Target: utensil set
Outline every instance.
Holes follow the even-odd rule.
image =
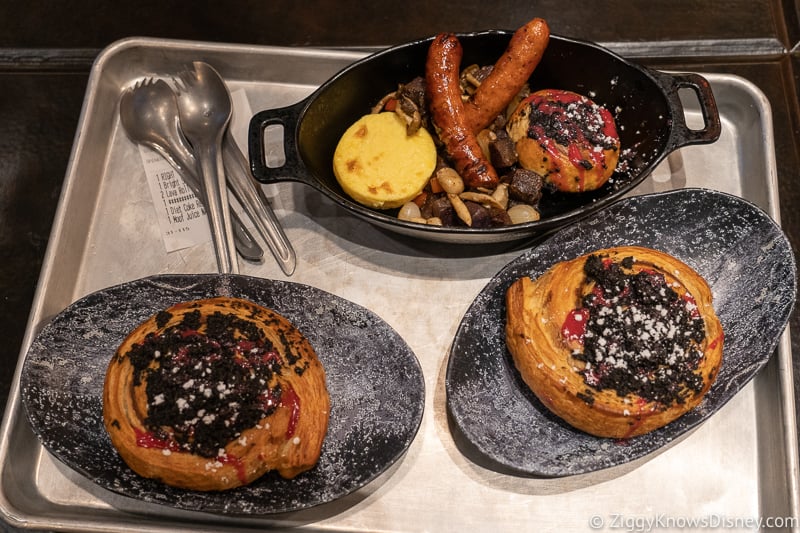
[[[179,173],[207,210],[220,273],[239,273],[236,251],[246,260],[259,261],[264,252],[240,218],[229,206],[227,192],[229,187],[264,239],[285,274],[292,275],[296,265],[295,253],[268,202],[250,174],[247,161],[228,130],[232,112],[231,97],[225,82],[212,66],[197,60],[192,65],[177,72],[171,78],[174,89],[163,79],[145,78],[123,92],[120,101],[120,116],[123,127],[132,141],[153,148]]]

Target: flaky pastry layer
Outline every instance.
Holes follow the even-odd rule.
[[[219,297],[177,304],[150,318],[131,332],[117,350],[108,367],[103,392],[104,424],[113,444],[129,467],[141,476],[156,479],[175,487],[201,491],[224,490],[250,483],[268,471],[275,470],[284,478],[291,478],[313,467],[318,461],[327,429],[330,405],[323,367],[310,343],[286,318],[271,310],[242,299]],[[133,346],[142,344],[148,335],[161,333],[171,326],[180,325],[186,313],[200,312],[200,325],[196,331],[205,334],[208,317],[217,313],[230,314],[253,323],[261,330],[279,356],[280,370],[274,374],[272,385],[283,391],[283,400],[276,405],[271,413],[228,442],[216,457],[205,457],[153,437],[153,429],[145,424],[152,398],[148,399],[145,376],[138,385],[130,355]]]
[[[524,381],[548,409],[576,428],[599,437],[626,438],[643,434],[665,425],[697,406],[712,385],[722,364],[723,336],[721,324],[713,309],[711,291],[704,279],[688,266],[674,257],[659,251],[641,247],[626,246],[600,250],[557,264],[534,281],[527,277],[520,278],[509,287],[506,294],[507,311],[506,342],[514,362]],[[702,356],[695,371],[702,377],[702,389],[690,395],[685,402],[666,405],[631,394],[621,397],[614,389],[594,390],[584,380],[585,362],[575,358],[572,351],[581,349],[581,342],[563,334],[563,327],[569,314],[582,305],[582,297],[593,290],[595,283],[584,274],[584,266],[589,255],[596,255],[617,262],[632,256],[635,260],[631,271],[659,272],[679,295],[693,298],[705,326],[705,337],[701,344]]]

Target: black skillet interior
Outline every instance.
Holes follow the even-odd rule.
[[[291,179],[305,182],[321,191],[355,214],[395,230],[414,233],[416,227],[419,235],[430,232],[494,235],[500,240],[525,236],[563,225],[611,203],[646,177],[659,161],[681,145],[712,142],[719,137],[719,119],[710,89],[704,79],[694,74],[688,79],[658,72],[633,64],[597,45],[552,35],[547,49],[530,82],[532,89],[551,88],[570,90],[589,96],[610,110],[616,119],[623,149],[620,165],[609,183],[597,191],[579,194],[548,194],[541,202],[542,221],[522,225],[480,230],[469,228],[439,228],[398,221],[390,211],[379,212],[354,203],[340,188],[332,171],[332,156],[340,137],[351,124],[368,112],[371,106],[402,83],[423,75],[430,38],[394,47],[372,55],[348,67],[329,80],[305,100],[289,108],[263,111],[254,116],[250,126],[250,156],[253,173],[259,181],[268,182]],[[511,32],[491,31],[459,36],[464,50],[463,66],[493,64],[506,48]],[[272,120],[285,123],[287,163],[282,169],[268,169],[263,163],[263,129]],[[698,93],[707,127],[698,132],[687,129],[677,90],[678,86],[688,86]],[[293,120],[297,122],[294,139],[289,139]],[[276,170],[284,176],[276,179]]]

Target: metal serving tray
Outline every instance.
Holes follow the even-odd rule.
[[[449,347],[465,310],[491,277],[520,253],[522,248],[440,245],[387,234],[352,217],[323,196],[299,184],[283,183],[264,188],[298,253],[298,268],[290,280],[312,285],[369,308],[393,326],[416,353],[424,372],[427,395],[423,425],[406,455],[380,478],[341,500],[301,512],[273,516],[229,517],[144,504],[102,490],[52,458],[39,444],[26,419],[16,377],[5,414],[0,445],[0,509],[5,522],[18,528],[91,531],[233,531],[291,525],[321,531],[581,530],[592,527],[642,529],[648,524],[685,528],[694,521],[710,526],[761,524],[799,530],[798,449],[792,390],[791,347],[787,331],[767,368],[716,415],[686,437],[652,455],[632,463],[588,474],[556,479],[515,477],[484,469],[461,454],[448,430],[444,381]],[[200,58],[214,65],[234,89],[245,89],[252,111],[293,104],[349,63],[363,56],[363,52],[231,45],[136,38],[116,42],[99,55],[91,75],[65,183],[21,353],[20,363],[37,331],[51,317],[82,295],[111,285],[154,274],[214,272],[215,260],[211,243],[167,254],[161,242],[138,151],[120,128],[116,106],[121,90],[142,77],[173,71],[177,65]],[[685,148],[670,156],[634,194],[691,186],[711,188],[738,195],[756,203],[777,220],[779,216],[771,114],[767,100],[753,85],[739,77],[709,74],[723,124],[722,138],[714,145]],[[262,264],[242,263],[242,274],[288,280],[269,255]],[[703,123],[692,95],[685,104],[690,125]]]

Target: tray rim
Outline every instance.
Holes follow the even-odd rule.
[[[112,43],[100,52],[92,66],[65,176],[65,184],[62,188],[32,304],[0,431],[0,517],[6,523],[23,529],[84,530],[93,529],[84,521],[44,514],[34,515],[15,507],[4,491],[4,480],[14,475],[9,471],[7,458],[13,430],[25,416],[20,396],[20,375],[25,355],[37,331],[49,318],[43,311],[45,307],[45,286],[58,266],[56,247],[52,243],[62,230],[67,212],[65,203],[74,187],[74,177],[79,157],[87,141],[82,133],[86,122],[94,108],[96,90],[102,79],[102,70],[106,62],[114,55],[132,47],[177,49],[198,48],[205,51],[227,53],[247,52],[260,53],[279,53],[309,57],[355,61],[375,49],[341,49],[318,47],[295,47],[255,45],[141,37],[128,37]],[[797,425],[795,415],[794,388],[790,332],[788,326],[780,339],[775,358],[780,389],[783,423],[782,428],[784,459],[788,467],[789,493],[788,497],[792,516],[800,516],[800,458],[798,454]],[[765,95],[753,82],[734,74],[705,73],[702,74],[712,83],[724,80],[750,95],[762,107],[761,120],[764,143],[770,148],[767,152],[767,206],[763,209],[780,225],[777,171],[774,150],[774,135],[771,106]],[[129,531],[124,524],[136,523],[136,528],[145,531],[174,531],[173,527],[150,524],[146,527],[125,514],[118,522],[95,522],[97,529]],[[193,522],[192,529],[204,529],[202,524]],[[800,532],[800,524],[796,524],[795,530]],[[638,59],[646,59],[646,55],[637,56]]]

